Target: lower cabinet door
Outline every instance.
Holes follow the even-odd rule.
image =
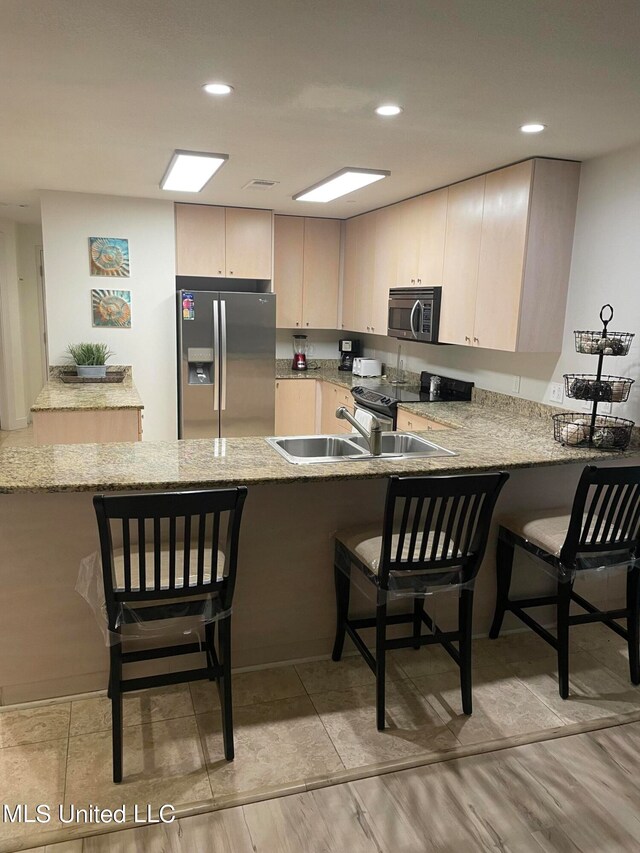
[[[275,397],[275,430],[277,436],[298,435],[310,435],[316,433],[316,381],[304,378],[276,380]]]
[[[420,431],[427,430],[431,430],[446,429],[447,427],[439,423],[428,418],[413,414],[405,410],[398,409],[397,416],[397,429],[401,431],[414,430]]]

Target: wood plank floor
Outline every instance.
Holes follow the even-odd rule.
[[[37,853],[205,853],[375,853],[471,853],[478,850],[494,853],[631,853],[640,849],[640,722],[394,773],[183,819],[169,825],[132,829],[38,849]]]

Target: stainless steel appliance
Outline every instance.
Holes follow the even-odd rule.
[[[273,434],[275,422],[275,295],[239,292],[209,292],[180,290],[178,294],[178,352],[179,438],[210,438]]]
[[[410,403],[471,402],[474,383],[436,375],[423,371],[420,376],[420,385],[412,385],[400,386],[385,382],[370,380],[353,387],[351,392],[354,399],[355,408],[361,408],[378,416],[382,416],[391,420],[392,427],[385,426],[384,429],[391,428],[395,429],[397,422],[397,407],[400,402]]]
[[[341,356],[338,370],[351,372],[353,368],[354,357],[358,356],[360,352],[360,341],[356,339],[352,340],[343,339],[338,342],[339,349]]]
[[[389,293],[388,316],[388,336],[431,343],[438,343],[442,287],[433,287],[431,288],[392,288]]]

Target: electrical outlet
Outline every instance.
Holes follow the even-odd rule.
[[[564,399],[564,387],[563,383],[551,383],[550,388],[549,395],[551,402],[559,403],[563,403]]]
[[[514,377],[513,375],[512,390],[515,393],[519,395],[521,386],[521,376],[515,375]]]
[[[598,405],[598,414],[612,414],[612,406],[611,402],[600,402]],[[593,401],[583,401],[583,407],[584,411],[591,413],[593,408]]]

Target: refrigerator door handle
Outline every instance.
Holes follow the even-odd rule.
[[[221,329],[221,375],[220,408],[222,412],[226,409],[226,390],[227,368],[227,335],[226,312],[226,301],[221,299],[220,301],[221,321],[220,325]]]
[[[213,390],[214,398],[213,405],[214,411],[218,411],[219,405],[218,406],[219,387],[218,383],[219,377],[219,332],[218,309],[218,300],[213,300],[213,326],[214,350],[214,375]]]

